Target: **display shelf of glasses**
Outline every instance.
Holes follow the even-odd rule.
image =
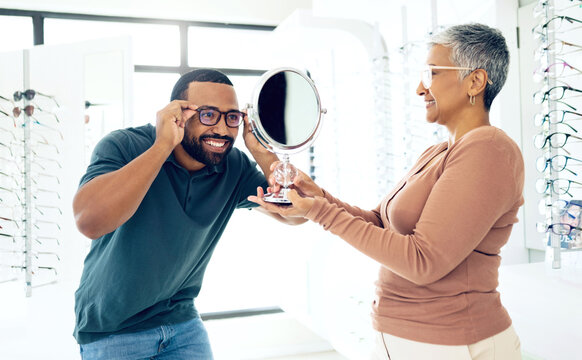
[[[582,1],[560,0],[545,0],[539,2],[534,11],[538,25],[531,30],[538,44],[535,52],[536,70],[534,74],[534,80],[541,85],[533,97],[534,103],[540,106],[540,111],[535,117],[535,123],[539,131],[534,140],[534,146],[542,151],[542,155],[537,160],[537,168],[542,176],[536,182],[537,191],[545,195],[539,207],[545,218],[545,223],[538,224],[538,230],[547,234],[544,240],[550,252],[553,268],[561,268],[561,252],[582,250],[582,230],[580,220],[582,201],[582,136],[579,132],[582,118],[582,34]]]
[[[56,282],[60,260],[59,251],[61,240],[62,207],[61,200],[61,150],[63,146],[63,136],[60,130],[61,125],[57,113],[60,105],[52,96],[31,89],[23,91],[15,91],[11,98],[0,94],[0,283],[8,281],[24,280],[27,296],[31,296],[32,288]]]

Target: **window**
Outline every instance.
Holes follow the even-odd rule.
[[[31,18],[27,17],[4,16],[0,16],[0,34],[3,34],[0,41],[0,52],[6,52],[19,49],[33,47],[33,30]]]
[[[131,36],[133,49],[133,63],[143,65],[174,66],[178,66],[180,62],[180,50],[179,29],[177,25],[167,25],[132,23],[124,23],[103,21],[70,20],[64,19],[45,19],[45,44],[55,44],[84,41],[90,39],[126,36]]]

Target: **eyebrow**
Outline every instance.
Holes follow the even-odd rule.
[[[201,108],[208,108],[215,109],[220,111],[220,109],[218,107],[209,105],[202,105],[198,107]],[[231,109],[224,111],[226,112],[230,112],[232,111],[243,112],[239,109],[235,108],[231,108]]]

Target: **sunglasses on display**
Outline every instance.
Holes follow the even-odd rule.
[[[234,128],[238,128],[243,121],[246,114],[243,112],[235,110],[231,110],[226,112],[221,112],[218,108],[209,106],[202,106],[197,109],[199,121],[204,125],[209,126],[213,126],[217,124],[220,120],[223,114],[224,116],[225,122],[228,127]]]
[[[23,98],[29,101],[34,99],[36,95],[42,96],[48,98],[49,98],[54,101],[58,108],[59,105],[54,97],[54,96],[41,93],[32,89],[27,89],[29,90],[22,91],[18,91],[14,92],[13,97],[14,101],[19,101],[23,99]]]

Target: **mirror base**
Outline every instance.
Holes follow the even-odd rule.
[[[291,203],[287,198],[286,193],[287,193],[289,189],[284,188],[282,189],[281,189],[279,193],[268,193],[263,196],[263,199],[265,202],[274,203],[278,205],[291,205]]]

